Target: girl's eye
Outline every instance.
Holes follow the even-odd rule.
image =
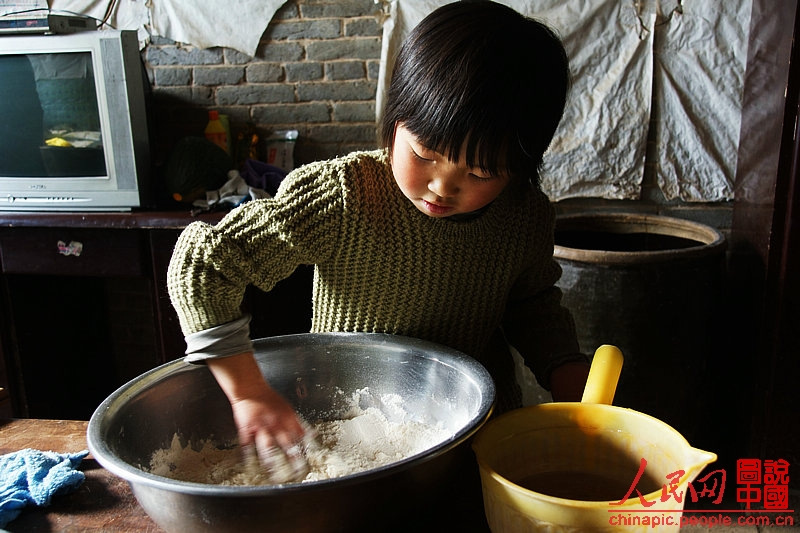
[[[474,173],[470,173],[470,176],[476,180],[482,182],[486,182],[491,181],[495,178],[492,176],[484,176],[478,175]]]
[[[412,147],[410,147],[412,154],[418,159],[424,161],[433,161],[433,159],[431,159],[424,157],[419,154],[417,150]]]

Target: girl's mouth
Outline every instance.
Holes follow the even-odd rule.
[[[432,203],[427,201],[423,199],[422,203],[426,211],[432,214],[437,215],[444,215],[450,212],[454,209],[452,206],[444,206]]]

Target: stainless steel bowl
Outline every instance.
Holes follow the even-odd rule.
[[[175,361],[151,370],[121,387],[101,404],[90,419],[87,438],[90,452],[102,466],[128,482],[143,509],[166,531],[314,531],[401,530],[449,518],[451,523],[482,518],[477,468],[468,441],[491,414],[495,391],[490,375],[477,361],[449,348],[411,338],[382,334],[346,333],[288,335],[255,341],[256,357],[264,377],[310,421],[320,417],[336,418],[344,404],[337,405],[343,395],[367,387],[375,394],[395,393],[403,397],[405,410],[426,422],[440,422],[453,433],[451,438],[423,452],[393,464],[336,479],[271,486],[221,486],[178,481],[151,474],[146,469],[153,451],[168,447],[175,433],[189,440],[212,438],[217,442],[234,442],[236,434],[229,403],[206,367]]]

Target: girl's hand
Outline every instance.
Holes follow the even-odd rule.
[[[234,356],[207,360],[208,366],[228,398],[233,410],[234,421],[237,427],[240,445],[246,447],[255,446],[261,464],[273,471],[283,470],[284,481],[296,481],[298,477],[304,477],[307,469],[304,453],[305,445],[312,436],[288,402],[266,383],[251,352]]]
[[[550,381],[552,398],[556,402],[580,402],[582,398],[589,371],[590,365],[582,362],[570,362],[557,367],[551,372]]]

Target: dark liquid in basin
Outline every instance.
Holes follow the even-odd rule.
[[[593,473],[564,471],[562,472],[542,472],[514,481],[514,483],[526,489],[542,494],[567,499],[583,501],[621,501],[628,492],[637,472],[632,472],[629,477],[609,477]],[[643,475],[635,488],[644,495],[661,488],[655,481],[648,479]],[[629,498],[638,498],[635,489]]]

